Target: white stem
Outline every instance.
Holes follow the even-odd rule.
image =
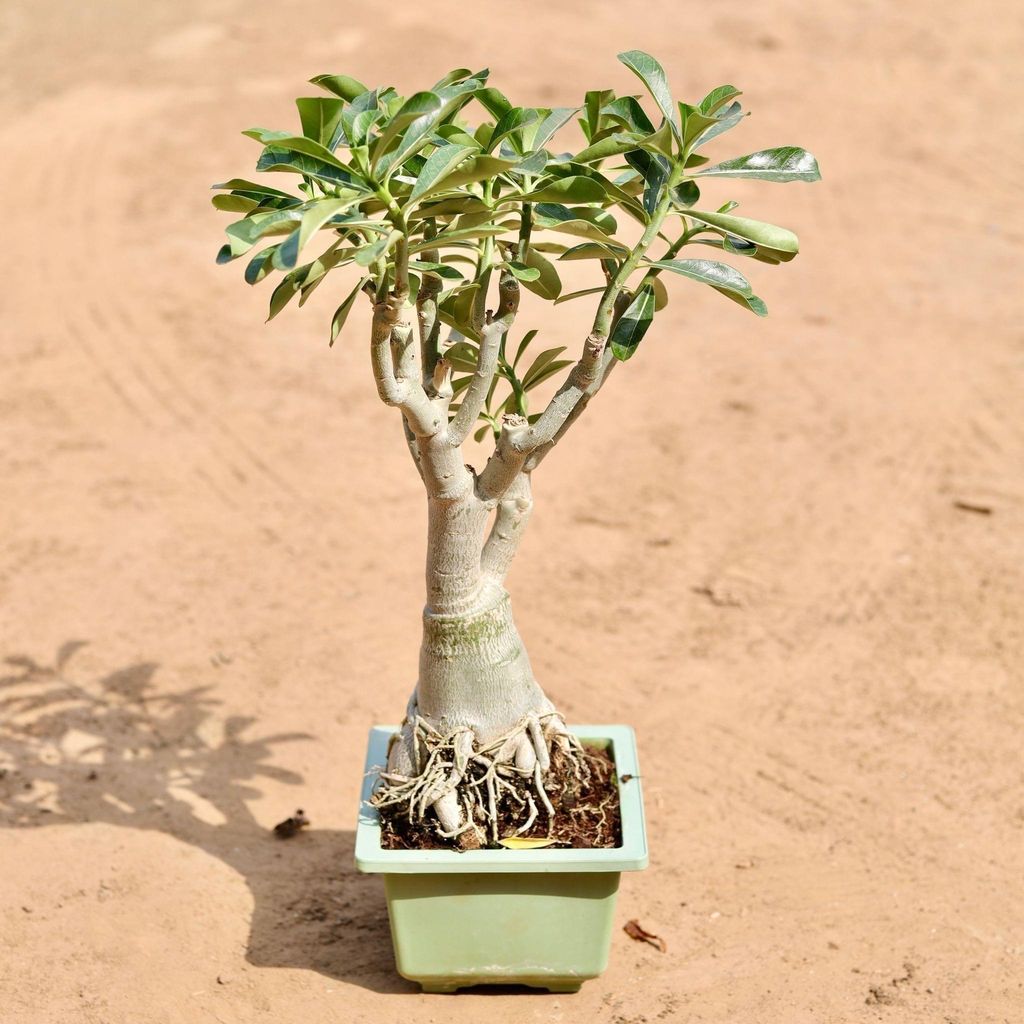
[[[371,334],[371,362],[379,396],[386,405],[399,407],[416,437],[433,436],[443,427],[446,418],[433,406],[417,376],[406,376],[413,367],[408,352],[416,350],[410,343],[412,325],[400,318],[405,304],[398,296],[393,295],[375,306]],[[397,368],[392,342],[399,354],[399,362]]]
[[[518,281],[510,274],[504,273],[499,283],[499,306],[496,315],[483,326],[477,367],[465,392],[460,406],[448,430],[452,445],[461,445],[473,429],[482,410],[492,383],[497,366],[502,340],[514,322],[519,303],[520,293]]]
[[[481,556],[481,564],[484,574],[499,583],[503,582],[507,575],[533,509],[533,501],[529,474],[521,473],[507,489],[497,505],[494,522]]]
[[[531,427],[520,417],[504,416],[503,427],[492,455],[477,481],[477,493],[481,500],[493,500],[501,497],[535,452],[554,443],[567,426],[579,404],[595,386],[599,387],[602,378],[605,343],[603,338],[591,334],[586,341],[583,353],[536,422]]]
[[[477,605],[457,615],[439,615],[427,610],[424,614],[424,629],[416,697],[418,713],[443,734],[463,725],[473,731],[477,745],[488,744],[531,714],[549,714],[552,708],[533,675],[527,653],[512,619],[510,598],[503,588],[493,583],[480,590]]]
[[[572,410],[555,433],[551,440],[541,445],[530,455],[525,464],[525,471],[532,472],[549,453],[584,411],[591,400],[603,386],[619,361],[615,358],[609,346],[604,352],[600,370],[595,380],[579,398]]]

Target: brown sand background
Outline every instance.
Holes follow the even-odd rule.
[[[1022,790],[1024,527],[1024,339],[1020,328],[1022,23],[1016,3],[756,3],[299,4],[277,0],[6,2],[0,8],[0,87],[5,205],[0,418],[0,710],[6,771],[0,796],[0,1016],[6,1024],[155,1024],[422,1021],[767,1022],[1016,1022],[1024,1018],[1024,794]],[[686,98],[734,81],[755,114],[719,153],[799,142],[821,158],[821,185],[722,187],[721,197],[799,230],[804,255],[786,268],[750,266],[773,315],[764,321],[684,284],[641,351],[537,476],[538,510],[510,582],[538,676],[573,721],[630,721],[640,734],[653,866],[624,880],[619,911],[667,939],[667,954],[615,934],[610,971],[575,995],[423,995],[394,975],[380,881],[352,872],[352,829],[367,726],[399,717],[413,679],[421,598],[422,498],[392,413],[375,399],[358,320],[333,352],[324,344],[332,291],[262,327],[267,295],[211,261],[227,218],[208,207],[209,184],[251,170],[259,149],[239,129],[293,124],[291,100],[314,72],[340,71],[412,91],[457,65],[491,66],[495,83],[523,104],[571,104],[589,87],[632,85],[613,55],[634,45],[655,51]],[[291,843],[274,843],[266,829],[302,805],[315,827]],[[583,307],[565,305],[555,326],[575,347],[582,339]]]

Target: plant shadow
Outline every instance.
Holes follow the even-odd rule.
[[[219,719],[209,686],[163,691],[156,682],[158,664],[139,662],[99,678],[83,680],[71,664],[85,641],[72,640],[62,645],[49,665],[17,653],[0,662],[0,827],[27,828],[96,822],[165,833],[219,858],[243,876],[254,901],[245,959],[253,966],[303,968],[384,994],[419,990],[395,972],[386,909],[379,879],[356,872],[353,862],[354,831],[307,829],[284,842],[254,819],[247,802],[261,795],[260,778],[301,785],[302,776],[270,763],[279,745],[312,737],[293,733],[254,735],[255,719],[241,715]]]

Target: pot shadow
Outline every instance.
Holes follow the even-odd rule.
[[[82,680],[70,664],[86,641],[72,640],[62,645],[49,665],[17,653],[0,662],[0,827],[28,828],[96,822],[165,833],[219,858],[243,876],[254,902],[245,959],[253,966],[303,968],[380,993],[415,992],[419,988],[395,973],[386,908],[380,879],[358,873],[353,865],[354,831],[308,828],[286,841],[279,840],[250,813],[247,802],[261,795],[260,778],[301,786],[303,777],[270,762],[281,744],[312,738],[303,733],[254,734],[255,720],[244,715],[218,719],[209,686],[164,691],[156,683],[158,664],[141,661],[99,678]]]

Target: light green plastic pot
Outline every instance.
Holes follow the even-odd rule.
[[[648,855],[634,732],[627,725],[579,726],[572,730],[585,744],[612,750],[621,798],[623,845],[612,849],[485,850],[461,852],[443,850],[395,851],[381,849],[379,817],[368,801],[376,781],[374,770],[386,764],[388,744],[397,727],[377,725],[370,733],[354,858],[359,871],[383,874],[397,969],[401,975],[420,984],[425,992],[452,992],[461,987],[485,984],[520,984],[561,992],[576,992],[583,981],[600,975],[607,966],[620,872],[646,868]]]

